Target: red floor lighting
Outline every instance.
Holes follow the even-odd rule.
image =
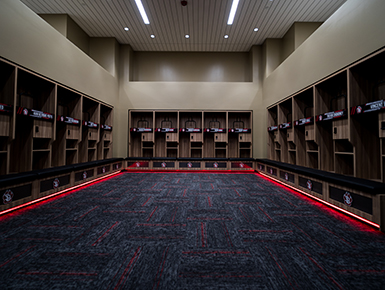
[[[43,201],[54,197],[67,192],[92,184],[96,182],[113,176],[121,172],[122,171],[117,171],[112,173],[89,181],[60,191],[54,193],[37,199],[31,201],[14,207],[8,209],[0,212],[0,216],[10,213],[15,211],[29,206]]]
[[[277,179],[265,174],[261,172],[258,172],[257,175],[260,175],[266,178],[271,181],[276,182],[285,187],[289,188],[298,192],[308,197],[321,203],[338,211],[348,215],[378,229],[381,227],[377,224],[353,213],[343,209],[328,202],[312,195],[293,186],[287,184]]]

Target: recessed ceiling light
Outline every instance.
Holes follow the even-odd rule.
[[[225,35],[224,38],[226,39],[230,36],[227,35]]]
[[[187,33],[185,36],[186,40],[187,39],[190,37]]]
[[[228,21],[227,23],[228,25],[232,25],[233,23],[234,18],[237,10],[237,5],[238,7],[239,0],[233,0],[233,1],[229,15]]]
[[[259,30],[259,28],[254,28],[254,30],[255,32]]]
[[[125,31],[129,31],[129,28],[127,27],[124,28]]]
[[[141,0],[135,0],[137,6],[144,22],[146,24],[150,24],[149,20],[147,16],[142,3]]]
[[[155,34],[154,36],[152,33],[151,38],[155,38]]]

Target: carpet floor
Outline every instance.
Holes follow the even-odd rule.
[[[122,173],[114,177],[62,195],[0,218],[0,289],[385,289],[385,235],[370,227],[317,203],[312,200],[256,174],[154,173]]]

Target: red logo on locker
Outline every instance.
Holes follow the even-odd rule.
[[[313,187],[311,180],[308,180],[307,183],[307,188],[310,190],[312,190],[312,185]]]
[[[240,168],[244,168],[244,164],[241,162],[239,165]]]
[[[192,163],[190,162],[188,162],[187,165],[188,168],[192,168]]]
[[[353,199],[350,193],[349,192],[345,192],[345,194],[343,196],[344,203],[349,206],[351,206],[353,201]]]
[[[23,111],[24,116],[25,115],[28,115],[28,109],[25,108]]]
[[[215,162],[213,165],[214,168],[218,168],[218,163]]]
[[[105,173],[106,171],[105,167],[102,167],[102,173]]]
[[[285,176],[285,180],[288,181],[289,179],[288,173],[286,171]]]
[[[6,190],[3,195],[3,202],[4,204],[8,204],[8,203],[12,202],[13,197],[14,195],[12,191],[10,190]]]
[[[85,170],[83,173],[83,179],[86,179],[87,177],[87,172]]]
[[[161,165],[164,169],[167,165],[165,162],[162,162]]]
[[[140,167],[140,162],[137,162],[135,163],[136,167]]]
[[[57,178],[55,178],[53,182],[53,188],[55,189],[59,187],[60,183],[59,179]]]

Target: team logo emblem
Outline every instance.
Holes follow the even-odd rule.
[[[87,177],[87,172],[85,170],[83,173],[83,179],[86,179]]]
[[[311,181],[312,180],[308,180],[307,182],[307,186],[308,190],[312,190],[313,185]]]
[[[218,168],[218,163],[216,161],[213,165],[214,168]]]
[[[357,106],[356,110],[358,115],[360,113],[362,112],[362,107],[361,106]]]
[[[188,168],[192,168],[192,163],[190,162],[188,162],[187,165]]]
[[[161,165],[164,169],[166,166],[167,166],[165,162],[162,162]]]
[[[64,122],[64,117],[62,115],[60,118],[61,122]]]
[[[273,174],[273,170],[274,169],[270,168],[270,174]]]
[[[119,168],[119,164],[116,164],[115,167],[117,170]]]
[[[285,176],[285,180],[288,181],[289,179],[288,173],[286,171]]]
[[[53,182],[53,188],[55,189],[59,187],[60,183],[59,179],[57,178],[55,178]]]
[[[318,117],[319,121],[322,121],[323,118],[322,115],[319,115],[319,119]]]
[[[241,162],[239,165],[240,168],[244,168],[244,164]]]
[[[102,173],[105,173],[106,171],[105,167],[102,167]]]
[[[298,119],[296,122],[295,120],[295,125],[298,126],[299,124]]]
[[[353,199],[350,193],[349,192],[345,192],[345,194],[343,196],[344,203],[349,206],[351,206],[353,201]]]
[[[137,162],[135,163],[136,167],[140,167],[140,162]]]
[[[28,115],[28,109],[25,108],[23,111],[24,116],[25,115]]]
[[[12,191],[10,190],[6,190],[3,195],[3,202],[4,204],[8,204],[8,203],[12,202],[13,197],[14,195]]]

